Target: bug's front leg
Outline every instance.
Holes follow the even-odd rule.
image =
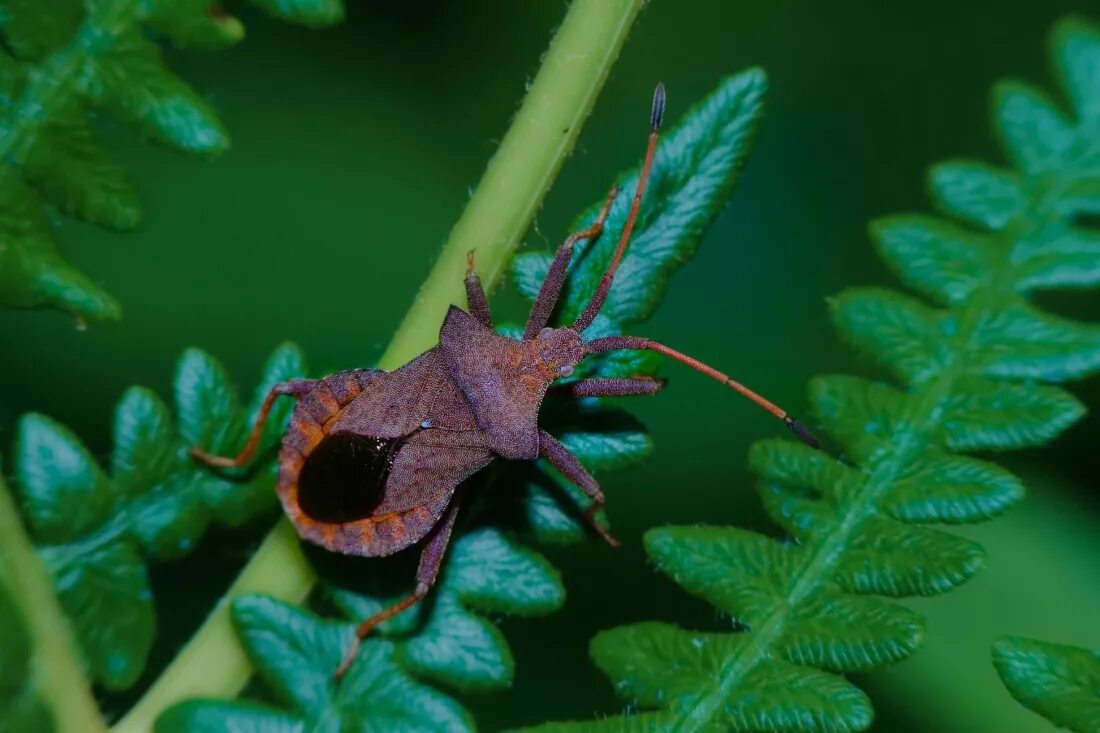
[[[616,549],[622,544],[595,520],[595,514],[605,503],[605,497],[597,482],[574,455],[554,437],[540,427],[539,432],[539,453],[569,480],[580,488],[593,499],[593,503],[584,513],[585,518],[606,543]]]
[[[258,447],[262,436],[265,423],[277,397],[287,395],[299,398],[313,390],[319,380],[311,379],[292,379],[274,386],[265,397],[247,441],[236,457],[230,457],[213,455],[197,447],[191,448],[190,455],[195,459],[214,467],[228,468],[241,467],[249,461]]]
[[[413,592],[401,600],[361,622],[340,666],[335,673],[335,677],[338,681],[346,674],[356,656],[362,641],[381,623],[395,616],[423,599],[434,584],[447,549],[459,507],[460,502],[457,495],[451,502],[446,512],[430,533],[421,554],[416,576],[416,585]]]
[[[564,286],[575,243],[582,240],[595,241],[601,235],[612,204],[618,192],[617,186],[612,186],[607,195],[603,206],[592,226],[568,236],[558,248],[529,315],[524,334],[525,339],[534,338],[548,323]]]
[[[482,283],[474,267],[474,250],[470,250],[467,254],[467,269],[464,281],[467,297],[469,313],[481,324],[489,328],[493,327],[492,315]]]

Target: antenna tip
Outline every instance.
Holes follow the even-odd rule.
[[[785,417],[784,421],[787,425],[795,434],[799,438],[808,445],[816,449],[820,449],[820,443],[812,433],[798,422],[790,417]]]
[[[655,89],[653,99],[651,115],[651,132],[658,132],[662,124],[664,114],[666,97],[663,83],[658,83]]]

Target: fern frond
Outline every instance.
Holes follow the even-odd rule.
[[[510,539],[494,528],[481,528],[462,535],[449,550],[441,578],[434,590],[431,606],[417,606],[383,625],[379,633],[395,642],[396,658],[406,670],[419,677],[465,692],[490,691],[511,685],[514,675],[514,662],[509,647],[500,630],[483,615],[505,614],[526,617],[546,615],[560,608],[566,598],[558,571],[542,556]],[[349,620],[363,620],[381,609],[391,601],[334,589],[332,593],[337,605]]]
[[[157,731],[199,733],[265,727],[273,716],[283,716],[299,725],[318,726],[323,721],[338,721],[346,729],[475,731],[470,715],[456,700],[417,681],[425,680],[465,692],[481,692],[505,687],[513,680],[514,662],[502,632],[481,614],[542,615],[558,609],[565,599],[558,573],[545,559],[511,541],[494,529],[480,529],[463,535],[449,551],[441,579],[434,592],[431,607],[415,607],[384,624],[379,635],[367,640],[348,676],[335,686],[331,674],[341,661],[355,623],[383,608],[383,600],[342,591],[332,593],[347,622],[323,621],[308,613],[264,597],[246,596],[234,602],[234,619],[249,657],[288,710],[278,711],[249,702],[190,700],[167,710],[158,720]]]
[[[142,672],[157,626],[145,563],[179,557],[189,552],[211,521],[236,525],[271,507],[275,472],[271,464],[237,482],[200,467],[187,453],[193,445],[211,445],[216,450],[233,454],[245,441],[251,422],[272,385],[304,373],[303,359],[295,346],[283,345],[269,358],[250,408],[245,410],[222,367],[204,352],[189,349],[180,360],[175,381],[177,416],[175,426],[167,406],[152,391],[136,386],[127,391],[115,409],[114,446],[109,471],[102,469],[74,434],[46,416],[30,413],[19,420],[14,457],[14,480],[30,535],[53,580],[63,608],[70,619],[93,679],[114,690],[129,687]],[[273,448],[288,415],[288,405],[281,405],[265,432],[263,447]]]
[[[856,731],[870,726],[873,708],[864,694],[841,675],[905,658],[920,645],[924,623],[913,611],[875,597],[943,594],[981,570],[985,552],[976,543],[922,524],[980,521],[1002,512],[1024,495],[1020,482],[993,462],[956,455],[964,451],[1013,449],[1047,442],[1080,418],[1085,409],[1057,383],[1081,377],[1100,368],[1100,327],[1054,316],[1029,301],[1037,288],[1092,286],[1097,280],[1098,234],[1074,222],[1079,213],[1100,211],[1100,32],[1079,19],[1059,22],[1052,40],[1055,71],[1078,115],[1072,123],[1044,93],[1015,83],[999,84],[994,95],[994,122],[1013,169],[963,161],[933,167],[929,186],[941,210],[959,220],[921,215],[890,216],[870,228],[879,253],[904,283],[933,302],[881,288],[850,289],[832,301],[832,317],[845,337],[894,376],[899,386],[847,376],[817,378],[809,393],[817,421],[844,452],[840,460],[788,440],[764,440],[749,452],[766,509],[795,541],[781,541],[729,527],[665,527],[646,533],[646,550],[659,569],[688,591],[728,614],[738,624],[730,634],[701,634],[662,624],[639,624],[599,634],[592,643],[592,656],[625,698],[653,712],[590,723],[547,724],[538,731]]]
[[[1002,637],[993,645],[993,661],[1000,677],[1013,696],[1022,704],[1057,725],[1078,733],[1095,733],[1100,730],[1100,653],[1075,647],[1015,637]]]
[[[242,23],[222,11],[216,0],[106,0],[86,5],[79,0],[0,0],[0,32],[14,57],[0,48],[0,253],[0,302],[14,307],[55,307],[84,320],[118,319],[121,307],[104,289],[60,257],[44,207],[54,206],[66,213],[110,229],[132,230],[141,222],[140,204],[126,173],[110,159],[89,126],[89,112],[99,109],[150,139],[187,154],[214,156],[228,148],[229,138],[213,109],[193,90],[165,67],[158,45],[146,36],[146,27],[181,45],[221,48],[237,43],[244,35]],[[255,0],[256,4],[287,20],[317,27],[339,21],[344,11],[340,0]]]

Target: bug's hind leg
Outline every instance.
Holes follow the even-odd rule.
[[[558,385],[551,388],[552,393],[572,397],[616,397],[654,395],[667,385],[667,380],[648,377],[636,377],[634,378],[596,378],[582,379],[574,382]]]
[[[584,513],[586,520],[607,544],[614,548],[618,548],[622,544],[595,520],[595,514],[605,503],[605,497],[597,482],[574,455],[554,437],[540,427],[539,432],[540,454],[545,458],[570,481],[583,490],[594,502]]]
[[[309,379],[292,379],[274,386],[265,397],[247,441],[238,455],[234,457],[218,456],[204,451],[196,446],[191,449],[190,454],[193,458],[213,467],[231,468],[243,466],[250,460],[258,447],[262,436],[265,423],[277,397],[287,395],[299,398],[313,390],[319,380]]]
[[[339,680],[346,674],[356,656],[362,641],[381,623],[395,616],[420,601],[426,596],[436,579],[448,546],[460,503],[457,497],[451,501],[445,514],[432,530],[422,551],[416,575],[416,585],[413,592],[398,602],[361,622],[340,666],[335,673],[335,678]]]
[[[474,250],[470,250],[467,254],[467,269],[464,281],[467,297],[469,313],[480,323],[489,328],[493,327],[492,315],[482,283],[474,267]]]

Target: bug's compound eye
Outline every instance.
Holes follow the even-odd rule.
[[[572,376],[574,372],[574,367],[571,365],[563,365],[558,368],[558,373],[560,377],[566,378]]]
[[[538,334],[538,339],[543,340],[547,338],[553,333],[554,329],[549,327],[545,327],[540,330]]]

